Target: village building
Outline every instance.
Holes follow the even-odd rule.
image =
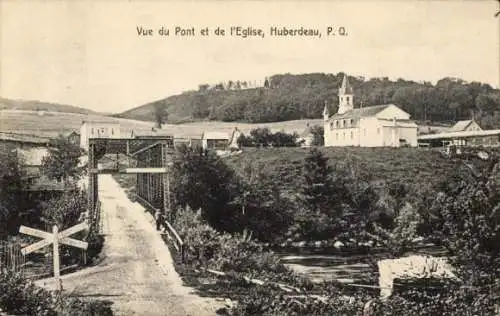
[[[89,144],[89,138],[120,138],[120,123],[111,120],[107,121],[102,120],[98,121],[86,120],[88,121],[83,121],[80,130],[80,147],[85,150],[88,150]]]
[[[202,137],[202,145],[203,149],[223,150],[227,150],[229,143],[229,136],[227,133],[210,131],[211,132],[203,132]]]
[[[324,124],[324,141],[326,147],[331,146],[394,147],[417,146],[417,124],[410,119],[410,115],[394,104],[385,104],[358,108],[354,108],[354,92],[345,74],[338,94],[339,100],[339,107],[336,114],[330,115],[328,108],[326,104],[323,112]]]
[[[473,120],[463,120],[459,121],[454,125],[450,128],[448,132],[454,132],[473,131],[481,131],[482,129],[476,121],[472,119]]]
[[[194,148],[198,147],[201,148],[202,146],[202,135],[200,134],[194,134],[190,135],[174,136],[174,145],[175,147],[183,145]]]
[[[314,141],[314,135],[312,131],[312,127],[307,122],[306,128],[299,136],[297,140],[297,143],[300,147],[307,148],[312,146]]]
[[[434,134],[422,135],[418,137],[419,146],[434,147],[466,146],[477,147],[500,147],[500,129],[492,130],[483,130],[479,124],[474,120],[466,120],[462,121],[459,121],[446,132]]]
[[[202,133],[201,142],[202,148],[211,150],[222,151],[239,149],[238,140],[242,133],[238,128],[234,128],[230,133],[214,131],[206,132]]]
[[[42,173],[41,167],[42,169],[43,158],[48,155],[50,139],[48,138],[25,134],[0,132],[0,151],[15,153],[23,169],[24,173],[21,180],[24,182],[26,191],[39,192],[56,191],[60,191],[64,189],[64,184],[60,181],[50,179]]]
[[[65,134],[64,133],[64,137],[72,144],[80,145],[80,134],[78,131],[74,131],[74,130],[69,132]]]

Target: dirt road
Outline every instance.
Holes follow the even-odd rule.
[[[172,258],[160,235],[155,229],[152,218],[139,204],[129,201],[124,192],[110,175],[100,175],[99,180],[99,197],[102,203],[103,211],[103,226],[105,237],[105,243],[101,256],[103,260],[96,266],[71,274],[63,276],[63,287],[65,292],[84,297],[88,296],[113,301],[113,308],[117,315],[194,315],[215,315],[215,309],[222,307],[222,303],[210,298],[203,298],[193,294],[193,290],[182,285],[182,281],[174,269]],[[38,281],[41,286],[53,288],[52,279]]]

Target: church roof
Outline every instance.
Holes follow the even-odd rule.
[[[392,104],[385,104],[383,105],[378,105],[360,108],[351,109],[344,113],[340,114],[335,114],[330,117],[331,118],[339,119],[340,118],[361,117],[369,117],[374,116],[387,108],[391,106],[396,106]]]
[[[348,77],[345,73],[344,75],[341,88],[339,90],[339,94],[353,94],[353,90],[351,85],[349,84]]]

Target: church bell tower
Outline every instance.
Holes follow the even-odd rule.
[[[339,89],[338,95],[339,99],[339,105],[338,114],[342,114],[348,111],[353,109],[353,90],[350,84],[349,83],[348,78],[346,74],[344,74],[342,85]]]

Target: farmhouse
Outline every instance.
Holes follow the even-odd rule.
[[[88,121],[83,121],[80,130],[80,147],[85,150],[88,150],[89,138],[120,138],[120,123],[111,120],[107,121],[102,120],[98,121],[86,120]]]
[[[189,147],[202,147],[202,144],[201,135],[193,134],[194,135],[190,135],[176,136],[174,139],[174,146],[185,145]]]
[[[203,132],[202,137],[202,145],[203,149],[205,149],[226,150],[228,148],[229,142],[229,137],[227,133],[221,132]]]
[[[298,140],[297,138],[297,143],[301,145],[300,146],[305,148],[310,147],[312,146],[314,139],[314,135],[310,126],[308,122],[306,128],[301,134],[300,133]]]
[[[461,120],[463,121],[459,121],[453,126],[449,129],[449,132],[455,132],[474,131],[481,131],[482,129],[479,125],[475,120]]]
[[[12,152],[16,154],[25,172],[22,177],[22,179],[26,184],[26,191],[58,191],[64,189],[63,183],[55,180],[49,180],[46,176],[42,174],[41,169],[43,159],[48,153],[49,140],[51,139],[32,135],[11,133],[0,132],[0,150]]]
[[[75,144],[80,144],[80,133],[77,131],[72,131],[70,132],[69,132],[64,135],[68,140],[70,143]]]
[[[326,105],[323,112],[324,124],[324,138],[325,146],[351,146],[374,147],[382,147],[386,146],[395,147],[410,146],[417,147],[417,125],[410,119],[410,115],[394,104],[387,104],[358,108],[354,108],[354,93],[346,75],[344,75],[343,82],[338,94],[339,100],[339,108],[337,113],[331,116]]]

